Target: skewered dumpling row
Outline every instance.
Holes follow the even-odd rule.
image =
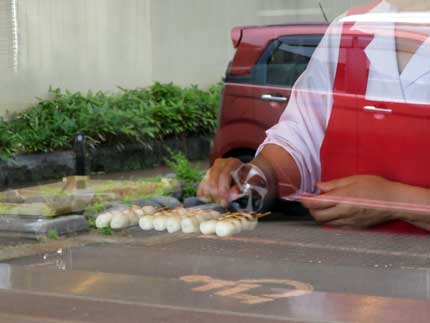
[[[113,229],[121,229],[136,225],[139,223],[140,218],[148,214],[153,214],[157,211],[154,207],[150,206],[141,207],[134,206],[124,209],[118,209],[105,212],[97,216],[96,221],[96,227],[101,229],[102,228],[109,227]]]
[[[134,206],[124,209],[119,209],[105,212],[99,215],[96,220],[96,224],[97,228],[102,228],[109,227],[113,229],[121,229],[138,225],[142,230],[149,231],[149,230],[164,231],[171,233],[181,232],[186,233],[196,233],[200,232],[205,235],[216,235],[220,237],[226,237],[234,235],[244,231],[254,230],[258,223],[258,218],[265,215],[242,213],[230,213],[222,214],[216,211],[211,210],[193,209],[195,208],[187,209],[181,207],[173,209],[157,209],[151,206],[139,207]]]
[[[199,232],[200,224],[205,221],[218,218],[222,215],[216,211],[210,211],[198,209],[193,209],[175,208],[177,209],[159,211],[154,214],[144,216],[140,219],[139,226],[144,230],[168,231],[169,233],[173,233],[181,231],[184,233],[190,233]]]

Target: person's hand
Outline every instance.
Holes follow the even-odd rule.
[[[302,203],[310,212],[317,222],[326,225],[354,229],[361,229],[370,227],[385,222],[396,219],[395,212],[389,211],[389,201],[395,202],[396,190],[396,183],[387,180],[381,177],[373,176],[355,176],[318,184],[321,194],[315,197],[303,197]]]
[[[211,169],[209,169],[203,180],[198,187],[197,196],[202,199],[217,202],[226,207],[230,204],[231,196],[231,192],[233,184],[231,173],[243,164],[239,159],[233,158],[226,159],[217,159]]]

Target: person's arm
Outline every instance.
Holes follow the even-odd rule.
[[[429,231],[430,231],[430,189],[426,188],[391,182],[391,189],[393,196],[394,202],[404,203],[411,206],[410,208],[406,207],[405,210],[396,212],[397,218],[401,220],[405,221]]]
[[[264,147],[258,155],[251,163],[259,167],[264,173],[267,179],[269,190],[273,198],[276,198],[280,193],[286,194],[284,193],[290,194],[294,193],[301,185],[301,174],[296,162],[289,152],[277,145],[267,144]],[[291,188],[289,192],[281,189],[281,193],[280,191],[279,183],[285,183]]]
[[[378,176],[359,175],[317,184],[322,194],[312,197],[303,197],[302,202],[309,210],[317,222],[332,226],[350,228],[365,228],[393,220],[402,220],[427,230],[430,230],[430,191],[426,188],[412,186],[397,182],[394,182]]]
[[[296,188],[301,192],[316,193],[316,185],[321,176],[320,150],[332,110],[333,98],[333,89],[338,60],[342,25],[336,20],[330,27],[316,49],[305,71],[297,81],[292,90],[289,102],[278,123],[267,131],[267,137],[257,152],[257,159],[261,152],[268,146],[277,146],[283,149],[282,157],[296,164],[294,169],[299,171],[301,181],[290,182],[289,176],[293,180],[296,174],[287,175],[287,172],[293,172],[292,167],[288,165],[284,166],[281,159],[277,159],[276,164],[272,166],[284,175],[279,174],[279,181],[287,186],[299,184]]]
[[[266,145],[259,155],[251,162],[262,170],[267,180],[268,189],[272,198],[276,198],[278,189],[278,181],[289,182],[293,187],[300,187],[300,173],[294,160],[288,152],[276,145]],[[243,163],[239,160],[235,158],[230,158],[226,159],[217,159],[214,164],[205,177],[205,178],[199,186],[197,194],[199,197],[217,202],[224,206],[228,206],[236,193],[232,188],[233,184],[231,173],[240,167]]]
[[[278,182],[286,184],[306,192],[313,192],[321,173],[320,169],[319,152],[332,107],[332,94],[339,50],[341,24],[336,20],[330,27],[315,51],[306,70],[295,84],[290,100],[278,124],[268,131],[266,140],[259,148],[253,163],[258,164],[272,178],[271,189],[277,192]],[[218,159],[207,173],[198,190],[198,197],[219,202],[226,206],[229,204],[233,195],[231,191],[233,183],[231,173],[243,164],[236,158],[227,159]]]

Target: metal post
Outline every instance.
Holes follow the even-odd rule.
[[[74,140],[74,150],[76,158],[75,166],[76,172],[76,176],[85,176],[87,175],[86,162],[86,142],[85,135],[81,133],[77,133]]]

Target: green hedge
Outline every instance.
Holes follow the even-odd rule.
[[[89,144],[94,147],[102,144],[117,145],[124,145],[132,143],[143,143],[175,137],[213,134],[217,121],[218,108],[222,85],[218,84],[205,91],[195,86],[183,88],[170,84],[163,84],[157,83],[149,88],[129,90],[121,88],[118,94],[107,94],[103,92],[92,93],[91,91],[84,95],[79,92],[75,93],[58,89],[50,90],[51,99],[41,100],[34,106],[24,112],[16,114],[7,120],[0,119],[0,157],[8,157],[16,154],[43,153],[71,149],[74,136],[78,131],[88,135]]]

